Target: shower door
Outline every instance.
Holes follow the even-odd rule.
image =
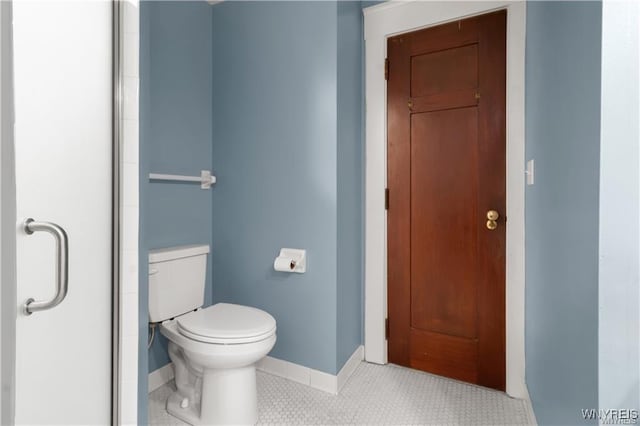
[[[17,287],[15,416],[16,424],[109,424],[111,420],[112,212],[112,5],[110,1],[46,1],[14,0],[13,5],[13,42],[15,117],[17,232]],[[29,217],[35,220],[26,230],[24,223]],[[34,299],[29,308],[25,311],[25,302]]]

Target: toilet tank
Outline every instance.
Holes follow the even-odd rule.
[[[204,303],[204,295],[207,259],[209,245],[190,245],[150,250],[149,255],[149,322],[160,322],[172,318],[201,307]]]

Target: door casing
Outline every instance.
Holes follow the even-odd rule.
[[[515,398],[529,398],[525,380],[524,322],[525,295],[524,242],[525,136],[524,95],[526,7],[525,1],[488,1],[481,2],[389,2],[364,9],[365,63],[366,92],[365,205],[365,359],[370,362],[387,364],[387,342],[385,336],[385,319],[387,315],[387,263],[386,213],[384,209],[384,190],[386,186],[386,82],[384,78],[384,65],[388,37],[502,9],[507,9],[507,101],[506,146],[507,156],[506,173],[507,177],[506,276],[506,393]]]

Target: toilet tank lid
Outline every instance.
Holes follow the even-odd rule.
[[[208,245],[186,245],[180,246],[149,250],[149,263],[155,263],[162,262],[200,255],[209,253],[210,249]]]

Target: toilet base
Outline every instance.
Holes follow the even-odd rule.
[[[179,333],[175,319],[163,323],[160,329],[161,333],[169,339],[168,353],[174,367],[176,390],[167,400],[167,411],[172,415],[192,425],[251,425],[257,422],[258,413],[256,376],[255,363],[264,357],[274,346],[276,339],[275,332],[267,338],[258,341],[238,344],[223,344],[207,343],[189,339]]]
[[[201,401],[189,403],[188,407],[182,408],[184,397],[179,391],[172,393],[167,401],[167,411],[172,415],[192,425],[254,425],[257,421],[257,396],[255,367],[251,365],[243,368],[205,370],[202,379],[202,386]]]
[[[171,394],[167,400],[166,408],[168,413],[181,420],[192,425],[198,425],[205,424],[200,421],[200,411],[199,404],[191,404],[186,408],[182,408],[181,405],[183,398],[177,391]]]

